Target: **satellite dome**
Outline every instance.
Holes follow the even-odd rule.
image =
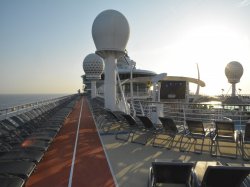
[[[97,79],[101,79],[101,74],[103,73],[104,69],[104,62],[102,58],[96,54],[94,53],[90,53],[92,54],[87,55],[84,60],[83,63],[83,69],[86,75],[86,79],[97,80]]]
[[[106,10],[102,12],[95,18],[95,19],[92,26],[92,35],[97,51],[113,51],[124,52],[127,44],[130,32],[129,25],[127,20],[124,15],[119,12],[115,10]]]
[[[225,74],[227,78],[229,83],[236,83],[240,82],[240,79],[243,74],[243,69],[242,65],[238,62],[237,61],[233,61],[229,63],[228,63],[225,69]]]

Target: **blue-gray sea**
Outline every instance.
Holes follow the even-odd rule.
[[[2,109],[14,106],[19,105],[36,102],[39,101],[55,98],[61,97],[66,95],[68,94],[0,94],[0,109]]]

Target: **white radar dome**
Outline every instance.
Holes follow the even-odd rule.
[[[101,79],[101,74],[103,73],[104,69],[104,62],[102,58],[96,54],[94,53],[93,53],[86,56],[83,62],[83,69],[86,75],[86,79],[96,80]]]
[[[236,83],[240,82],[240,79],[243,74],[243,69],[242,65],[238,62],[237,61],[233,61],[229,63],[228,63],[225,69],[225,74],[227,78],[229,83]]]
[[[119,12],[115,10],[106,10],[102,12],[95,18],[95,19],[92,26],[92,35],[97,51],[109,51],[124,52],[125,49],[127,44],[130,32],[130,30],[128,22],[124,15]]]

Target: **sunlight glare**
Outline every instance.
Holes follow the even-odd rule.
[[[228,28],[224,26],[216,25],[207,25],[189,31],[187,34],[186,44],[189,45],[189,50],[196,51],[197,55],[200,57],[204,57],[214,59],[222,59],[229,56],[240,57],[247,53],[248,40],[244,35],[235,29]]]
[[[217,75],[224,75],[224,69],[227,63],[234,60],[238,61],[242,63],[249,58],[249,48],[250,50],[249,40],[246,36],[236,29],[232,29],[222,25],[215,25],[206,25],[190,29],[183,37],[176,46],[177,50],[182,52],[182,55],[179,56],[179,60],[184,62],[187,61],[193,61],[193,63],[197,63],[200,65],[201,73],[201,80],[202,78],[202,74],[208,74],[210,78],[205,81],[207,86],[203,90],[206,92],[203,94],[219,94],[219,91],[224,84],[223,80],[218,80]]]

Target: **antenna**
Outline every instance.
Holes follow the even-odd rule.
[[[90,53],[92,54],[87,55],[84,60],[83,63],[83,70],[84,70],[86,75],[86,79],[90,80],[91,82],[91,98],[95,98],[96,96],[96,80],[102,79],[101,78],[101,74],[103,73],[104,67],[104,63],[102,58],[96,54],[94,53]]]
[[[128,22],[124,15],[119,12],[115,10],[105,10],[98,15],[95,19],[92,26],[92,35],[96,48],[96,53],[100,55],[100,56],[104,58],[105,66],[104,94],[105,107],[113,111],[117,109],[116,98],[117,93],[116,89],[117,76],[116,67],[117,59],[125,54],[126,54],[126,47],[129,37],[130,30]]]
[[[227,78],[229,83],[231,83],[232,87],[232,92],[231,96],[236,96],[236,84],[240,82],[241,76],[242,78],[243,72],[244,70],[242,66],[239,62],[235,61],[231,61],[233,62],[228,63],[226,67],[225,68],[225,74]]]
[[[196,63],[198,76],[198,80],[200,80],[200,74],[199,67],[198,63]],[[195,93],[196,96],[199,95],[200,86],[201,85],[197,84],[196,95]]]

